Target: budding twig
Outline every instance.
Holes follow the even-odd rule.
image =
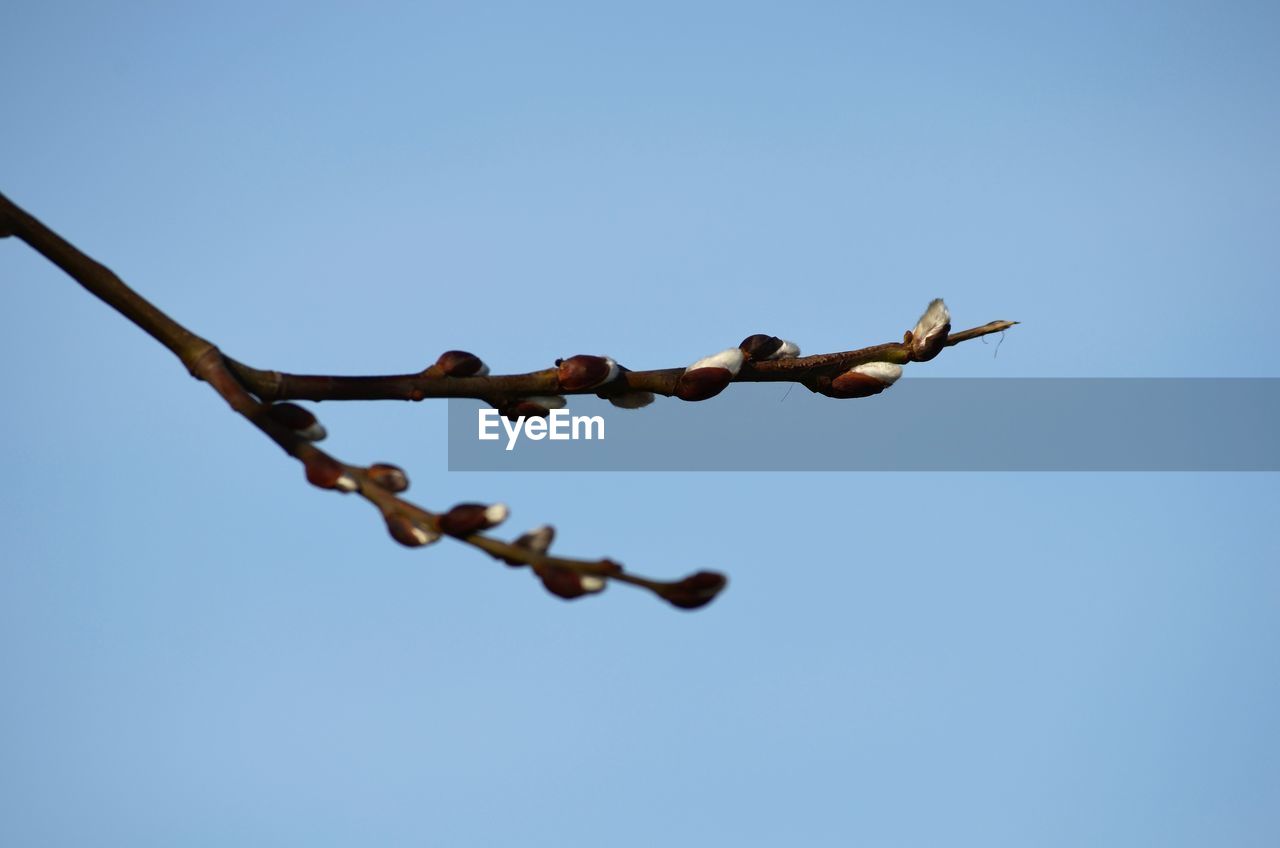
[[[857,397],[881,392],[895,381],[903,363],[932,359],[943,347],[1005,330],[1017,322],[1001,321],[950,334],[949,314],[940,299],[932,303],[903,342],[800,358],[795,343],[764,334],[749,335],[739,346],[701,359],[687,367],[633,372],[606,356],[578,355],[558,360],[555,367],[524,374],[491,376],[481,359],[465,351],[448,351],[418,373],[382,376],[336,376],[296,375],[254,368],[234,360],[154,306],[115,275],[0,194],[0,238],[15,235],[176,355],[194,377],[207,383],[237,412],[304,466],[307,480],[320,488],[358,495],[378,509],[392,538],[409,547],[422,547],[448,536],[478,549],[511,566],[528,566],[550,593],[569,599],[601,591],[612,580],[646,589],[680,608],[693,609],[709,603],[727,584],[724,575],[702,570],[677,581],[660,581],[632,574],[611,559],[587,560],[553,556],[548,552],[555,532],[545,525],[508,543],[485,533],[508,517],[505,504],[460,504],[443,513],[431,512],[399,496],[410,484],[401,468],[382,462],[365,467],[346,464],[315,446],[327,433],[312,413],[288,401],[404,399],[466,397],[483,399],[509,415],[542,415],[564,404],[564,395],[596,394],[621,407],[639,409],[659,394],[694,401],[709,399],[733,382],[791,381],[834,397]]]
[[[228,358],[228,364],[237,377],[258,396],[268,400],[350,401],[355,400],[399,400],[418,401],[430,398],[475,398],[499,407],[506,401],[534,396],[558,396],[596,394],[607,397],[635,391],[674,397],[685,368],[671,368],[637,371],[623,369],[610,384],[611,392],[589,387],[566,388],[559,382],[559,369],[552,368],[520,374],[442,378],[425,372],[376,376],[335,376],[307,375],[260,370]],[[728,382],[794,382],[818,392],[833,377],[854,366],[871,362],[906,364],[914,361],[910,343],[894,342],[846,351],[775,360],[745,361]],[[997,321],[948,335],[942,347],[1005,331],[1015,325],[1017,321]]]

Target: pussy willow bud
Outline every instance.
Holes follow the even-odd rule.
[[[390,492],[397,493],[407,490],[410,484],[404,471],[397,466],[385,463],[376,463],[369,466],[366,473],[372,481]]]
[[[675,388],[675,396],[683,400],[694,401],[705,400],[718,394],[730,383],[740,370],[745,358],[743,351],[739,348],[732,348],[698,360],[691,364],[679,378]]]
[[[902,374],[902,368],[897,364],[885,362],[871,362],[855,366],[832,380],[829,390],[824,393],[837,398],[860,398],[878,394],[898,380]]]
[[[547,417],[552,409],[558,409],[566,406],[566,399],[561,396],[530,396],[505,403],[499,407],[499,411],[502,416],[512,420],[522,417]]]
[[[489,372],[488,366],[472,353],[464,351],[452,350],[441,354],[435,365],[443,376],[456,377],[486,376]]]
[[[399,543],[407,547],[419,547],[437,541],[442,535],[422,523],[400,513],[394,513],[386,517],[386,522],[389,533]]]
[[[718,395],[733,380],[733,374],[723,367],[693,369],[679,376],[674,393],[677,398],[687,401],[702,401]]]
[[[650,405],[655,400],[653,392],[637,390],[629,390],[623,393],[608,396],[609,402],[616,407],[627,409],[638,409]]]
[[[273,404],[267,408],[267,415],[278,423],[296,432],[298,436],[309,441],[321,441],[328,435],[325,429],[310,411],[296,404],[286,402]]]
[[[617,363],[609,357],[589,355],[576,355],[559,361],[557,376],[561,388],[566,391],[578,391],[597,387],[616,379],[620,372]]]
[[[541,525],[523,534],[512,542],[513,546],[527,550],[540,555],[547,552],[554,538],[555,531],[551,525]],[[528,564],[522,560],[503,557],[499,557],[503,562],[512,567],[518,567]]]
[[[765,334],[755,334],[744,339],[739,346],[748,360],[757,361],[793,358],[799,355],[799,348],[795,343]]]
[[[346,472],[342,464],[325,454],[315,452],[304,463],[307,481],[320,488],[337,490],[345,493],[355,491],[358,487],[356,480]]]
[[[939,353],[946,343],[951,325],[949,311],[943,300],[939,298],[932,301],[911,331],[909,344],[912,354],[912,358],[918,361],[929,361]]]
[[[545,554],[554,540],[555,530],[551,525],[541,525],[523,534],[515,540],[513,544],[527,549],[539,554]]]
[[[606,582],[604,578],[596,575],[583,575],[561,567],[550,565],[543,565],[538,570],[538,576],[546,589],[553,594],[567,600],[571,600],[589,594],[600,592],[605,588]]]
[[[437,519],[438,528],[442,532],[452,536],[463,537],[496,526],[507,518],[509,511],[505,504],[486,505],[470,503],[463,503],[455,506]]]
[[[712,601],[727,584],[727,579],[720,573],[708,571],[700,571],[677,582],[659,589],[658,593],[666,600],[675,606],[685,609],[696,609]]]

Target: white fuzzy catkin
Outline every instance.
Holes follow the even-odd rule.
[[[788,340],[783,340],[778,350],[766,357],[767,360],[777,360],[793,358],[799,356],[800,350],[797,344]]]
[[[913,340],[923,340],[932,334],[936,334],[943,326],[950,323],[950,316],[949,311],[943,299],[938,298],[931,301],[925,311],[920,317],[912,332]]]
[[[741,349],[734,347],[697,360],[686,368],[686,372],[702,368],[723,368],[736,377],[744,361],[744,354]]]
[[[316,442],[324,440],[327,436],[327,430],[317,420],[308,426],[300,430],[296,431],[299,436],[308,441]]]
[[[435,539],[439,537],[430,533],[424,528],[414,523],[410,528],[410,534],[420,545],[424,545],[436,540]]]
[[[600,381],[600,384],[610,382],[617,378],[620,369],[616,361],[610,357],[605,356],[601,357],[608,365],[608,370],[607,375],[604,379]]]
[[[861,364],[852,368],[849,372],[862,374],[872,377],[887,385],[891,385],[901,377],[903,372],[901,366],[893,363],[878,361]]]
[[[554,537],[554,529],[548,525],[541,525],[521,535],[519,542],[526,548],[540,554],[546,553]]]

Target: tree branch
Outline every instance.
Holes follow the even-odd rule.
[[[228,358],[228,365],[245,386],[265,400],[351,401],[358,400],[416,400],[450,398],[475,398],[501,405],[501,401],[531,396],[600,394],[599,387],[566,388],[559,379],[557,367],[521,374],[460,377],[441,376],[428,368],[421,372],[392,375],[364,376],[304,375],[261,370]],[[912,361],[908,343],[888,343],[847,351],[778,360],[746,362],[731,382],[794,382],[819,392],[823,376],[831,377],[858,365],[876,361],[904,364]],[[684,367],[637,371],[623,370],[609,387],[613,392],[644,391],[672,397]],[[1019,322],[997,321],[949,335],[945,346],[1007,330]]]
[[[881,392],[896,380],[902,363],[931,360],[944,347],[1007,329],[1017,322],[1000,321],[952,334],[945,305],[937,299],[904,340],[850,351],[800,357],[794,344],[767,335],[750,336],[740,345],[686,367],[631,372],[606,357],[580,355],[556,362],[556,367],[524,374],[490,376],[478,357],[459,351],[446,352],[432,365],[414,374],[375,376],[298,375],[257,369],[226,356],[214,345],[170,318],[115,275],[0,194],[0,238],[15,235],[176,355],[194,377],[207,383],[237,412],[303,465],[309,482],[321,488],[359,495],[379,510],[393,539],[409,547],[421,547],[448,535],[513,567],[528,566],[550,592],[567,599],[601,591],[612,580],[647,589],[680,608],[698,608],[713,599],[728,582],[722,574],[704,570],[675,581],[659,581],[632,574],[611,559],[583,560],[549,555],[554,529],[543,525],[508,543],[483,533],[506,518],[505,505],[460,504],[443,513],[431,512],[398,496],[409,486],[403,470],[389,464],[347,465],[314,445],[325,433],[312,414],[288,400],[357,400],[468,397],[486,400],[512,417],[543,414],[564,395],[594,394],[630,408],[644,406],[656,393],[692,401],[709,399],[732,382],[792,381],[833,397],[863,397]]]

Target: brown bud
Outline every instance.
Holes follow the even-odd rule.
[[[499,524],[508,517],[509,511],[505,504],[486,505],[470,503],[463,503],[455,506],[437,520],[439,531],[457,537],[464,537]]]
[[[793,358],[799,356],[800,350],[796,343],[766,334],[755,334],[743,340],[739,347],[746,359],[752,361],[776,360]]]
[[[620,370],[616,362],[608,357],[589,355],[576,355],[559,361],[557,376],[560,387],[566,391],[574,391],[595,388],[616,379]]]
[[[312,441],[321,441],[327,434],[324,428],[310,411],[296,404],[284,402],[271,405],[266,410],[268,416],[276,422],[294,431],[302,438]]]
[[[748,360],[765,360],[780,349],[783,344],[783,340],[775,336],[764,334],[753,334],[742,341],[739,346]]]
[[[543,565],[537,571],[538,577],[549,592],[563,599],[570,600],[589,594],[600,592],[605,588],[605,578],[594,575],[583,575],[562,567],[550,565]]]
[[[440,534],[421,523],[400,513],[394,513],[386,517],[386,522],[389,533],[399,543],[407,547],[419,547],[434,542],[440,538]]]
[[[470,352],[453,350],[442,353],[435,365],[443,376],[456,377],[484,376],[488,374],[488,368],[480,359]]]
[[[376,463],[369,466],[366,473],[372,482],[391,492],[396,493],[406,491],[410,484],[404,471],[397,466],[385,463]]]
[[[332,489],[344,492],[350,492],[358,488],[356,481],[345,470],[342,464],[326,454],[317,452],[310,455],[305,461],[306,478],[311,484],[324,489]]]
[[[700,571],[659,590],[659,594],[666,600],[675,606],[685,609],[695,609],[705,605],[715,598],[727,583],[727,579],[721,574],[709,571]]]
[[[888,386],[883,382],[869,375],[852,372],[846,372],[831,380],[829,396],[844,399],[849,399],[867,397],[883,392]]]
[[[719,367],[703,367],[689,370],[680,375],[675,388],[675,396],[684,401],[701,401],[715,396],[725,389],[733,379],[734,375],[728,369]]]
[[[862,364],[854,367],[832,379],[828,388],[823,393],[836,398],[858,398],[871,396],[879,393],[899,379],[903,369],[895,363],[877,361]]]

